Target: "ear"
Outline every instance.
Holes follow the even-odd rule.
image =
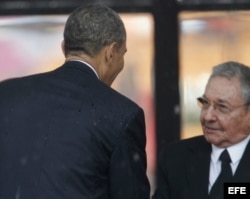
[[[117,42],[114,42],[110,44],[111,45],[106,46],[105,54],[105,58],[107,62],[113,61],[112,60],[117,49]]]
[[[61,48],[64,55],[65,57],[65,44],[64,39],[61,43]]]

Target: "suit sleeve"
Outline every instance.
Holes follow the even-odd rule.
[[[150,188],[146,173],[146,155],[145,148],[146,142],[145,127],[144,112],[140,109],[129,121],[125,127],[123,136],[120,142],[117,146],[113,152],[111,159],[110,172],[110,189],[111,199],[150,199]]]

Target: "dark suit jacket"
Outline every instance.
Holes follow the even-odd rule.
[[[208,196],[209,168],[210,163],[211,145],[207,142],[203,136],[198,136],[190,139],[180,141],[164,149],[161,155],[160,160],[159,166],[158,177],[157,189],[154,195],[153,199],[206,199]],[[234,182],[250,182],[250,145],[248,142],[248,145],[241,160],[234,176]]]
[[[145,131],[144,114],[141,108],[131,101],[99,81],[93,71],[83,63],[72,61],[51,72],[5,81],[0,84],[0,199],[7,199],[124,199],[149,199],[149,184],[146,176]]]

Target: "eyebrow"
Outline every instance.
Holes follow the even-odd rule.
[[[218,99],[214,102],[219,103],[231,105],[227,100],[222,99]],[[210,101],[209,98],[207,98],[204,94],[203,96],[206,100]]]

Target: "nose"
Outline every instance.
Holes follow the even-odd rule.
[[[210,106],[206,109],[201,111],[203,112],[201,114],[203,118],[205,121],[212,121],[216,119],[216,111],[214,107],[215,106]]]

